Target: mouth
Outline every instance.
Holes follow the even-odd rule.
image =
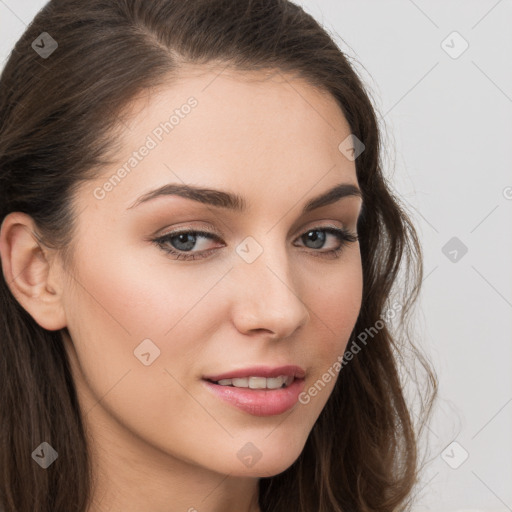
[[[288,388],[294,381],[296,377],[292,376],[282,375],[274,378],[268,378],[260,376],[253,376],[242,378],[235,378],[221,379],[217,381],[206,379],[208,381],[221,386],[226,386],[239,388],[258,389],[273,389]]]
[[[288,365],[278,367],[258,366],[242,369],[235,370],[221,374],[215,375],[204,376],[203,379],[218,385],[252,389],[277,389],[289,387],[293,383],[295,379],[302,379],[306,376],[304,369],[295,365]]]
[[[304,386],[305,371],[297,366],[287,366],[275,368],[264,367],[260,366],[217,375],[206,376],[202,378],[208,390],[219,398],[243,411],[256,416],[268,416],[281,414],[296,405],[298,397]]]

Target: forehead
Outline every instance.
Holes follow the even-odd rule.
[[[186,142],[188,147],[202,148],[206,146],[211,150],[213,145],[220,148],[238,142],[241,149],[246,149],[250,144],[249,137],[257,139],[259,144],[267,143],[271,147],[281,146],[281,150],[285,152],[294,141],[298,141],[292,151],[300,151],[299,142],[307,142],[305,148],[309,149],[314,145],[320,145],[320,149],[337,147],[342,136],[350,133],[349,127],[336,100],[326,91],[312,85],[303,78],[277,70],[242,71],[219,66],[209,67],[188,65],[175,79],[169,78],[163,85],[142,91],[130,104],[123,139],[125,149],[136,147],[141,135],[150,134],[171,120],[170,132],[164,131],[164,143],[169,144]],[[196,105],[192,108],[187,106],[192,100]],[[194,128],[194,136],[189,136]]]
[[[342,155],[337,146],[350,134],[350,128],[333,96],[296,76],[275,70],[245,72],[220,66],[207,68],[191,66],[179,73],[179,77],[140,93],[125,112],[118,142],[121,149],[114,164],[93,185],[103,184],[123,166],[122,180],[109,189],[109,201],[120,201],[126,209],[141,192],[169,182],[195,183],[225,189],[227,183],[243,195],[260,192],[270,195],[274,189],[277,196],[291,192],[300,197],[322,180],[327,180],[322,188],[347,180],[356,183],[355,164]]]

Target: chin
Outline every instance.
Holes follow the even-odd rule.
[[[270,477],[275,476],[285,471],[290,468],[300,455],[300,451],[295,457],[291,457],[285,461],[278,455],[275,460],[261,466],[254,476],[261,477]],[[257,469],[256,467],[253,469]]]
[[[251,443],[247,443],[236,455],[236,461],[227,468],[227,472],[233,476],[246,477],[269,477],[277,475],[287,470],[299,457],[303,449],[303,445],[292,447],[288,446],[285,450],[282,446],[276,446],[271,443],[267,443],[267,447],[258,450]]]

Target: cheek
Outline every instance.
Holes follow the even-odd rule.
[[[334,358],[343,350],[354,327],[361,308],[363,281],[361,262],[358,252],[354,251],[345,260],[340,263],[340,271],[327,271],[318,286],[309,286],[310,292],[307,303],[311,305],[312,313],[312,319],[322,331],[325,343],[320,346],[324,349],[324,354]]]
[[[300,398],[300,402],[315,419],[320,414],[328,399],[340,374],[341,365],[339,364],[348,344],[361,308],[363,281],[361,262],[359,254],[354,252],[340,264],[340,271],[330,271],[321,281],[320,285],[315,287],[311,286],[306,303],[310,305],[312,328],[317,335],[315,349],[310,351],[310,356],[315,363],[311,370],[311,377],[306,383],[303,394]]]
[[[148,263],[149,252],[112,251],[108,253],[104,247],[101,254],[96,253],[94,258],[83,258],[79,263],[76,285],[66,299],[69,330],[76,350],[82,372],[96,399],[102,396],[126,374],[120,387],[133,397],[140,396],[144,404],[161,399],[166,401],[180,390],[177,382],[186,382],[198,362],[205,340],[216,328],[216,322],[220,321],[219,309],[221,303],[212,299],[215,295],[215,287],[226,270],[221,268],[192,271],[159,257]]]
[[[124,348],[135,349],[136,343],[152,336],[159,340],[168,337],[181,326],[183,322],[194,316],[194,311],[205,296],[222,274],[222,268],[217,271],[188,270],[158,254],[158,248],[150,248],[143,251],[135,251],[128,246],[126,250],[97,253],[94,258],[88,259],[84,258],[80,263],[78,279],[75,296],[68,301],[72,308],[76,303],[75,314],[77,322],[88,318],[88,323],[82,327],[88,332],[103,333],[102,338],[114,340],[124,338]],[[204,309],[200,312],[204,315]]]
[[[217,435],[226,434],[219,426],[189,394],[192,370],[197,367],[205,337],[217,317],[212,300],[202,300],[219,279],[219,275],[210,271],[209,276],[195,276],[191,283],[191,272],[171,271],[170,264],[161,268],[126,258],[121,263],[112,256],[82,262],[79,269],[78,284],[67,299],[69,320],[68,327],[77,355],[75,378],[84,410],[93,411],[88,420],[97,424],[109,421],[103,415],[105,411],[121,425],[162,447],[168,446],[170,438],[180,440],[178,444],[183,454],[194,453],[194,440],[207,428]],[[195,428],[197,418],[201,418],[202,423]]]

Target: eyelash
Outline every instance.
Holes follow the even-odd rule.
[[[189,234],[198,235],[213,240],[220,241],[219,237],[210,232],[198,230],[179,230],[164,235],[152,240],[159,248],[168,254],[174,256],[176,260],[196,260],[208,257],[215,249],[206,250],[201,252],[182,252],[166,245],[171,239],[183,234]],[[343,250],[349,243],[355,243],[358,239],[358,235],[345,229],[330,227],[319,227],[310,228],[298,238],[300,238],[312,231],[319,231],[328,233],[337,237],[341,245],[336,249],[320,252],[314,249],[313,252],[319,252],[317,256],[331,258],[339,258]]]

